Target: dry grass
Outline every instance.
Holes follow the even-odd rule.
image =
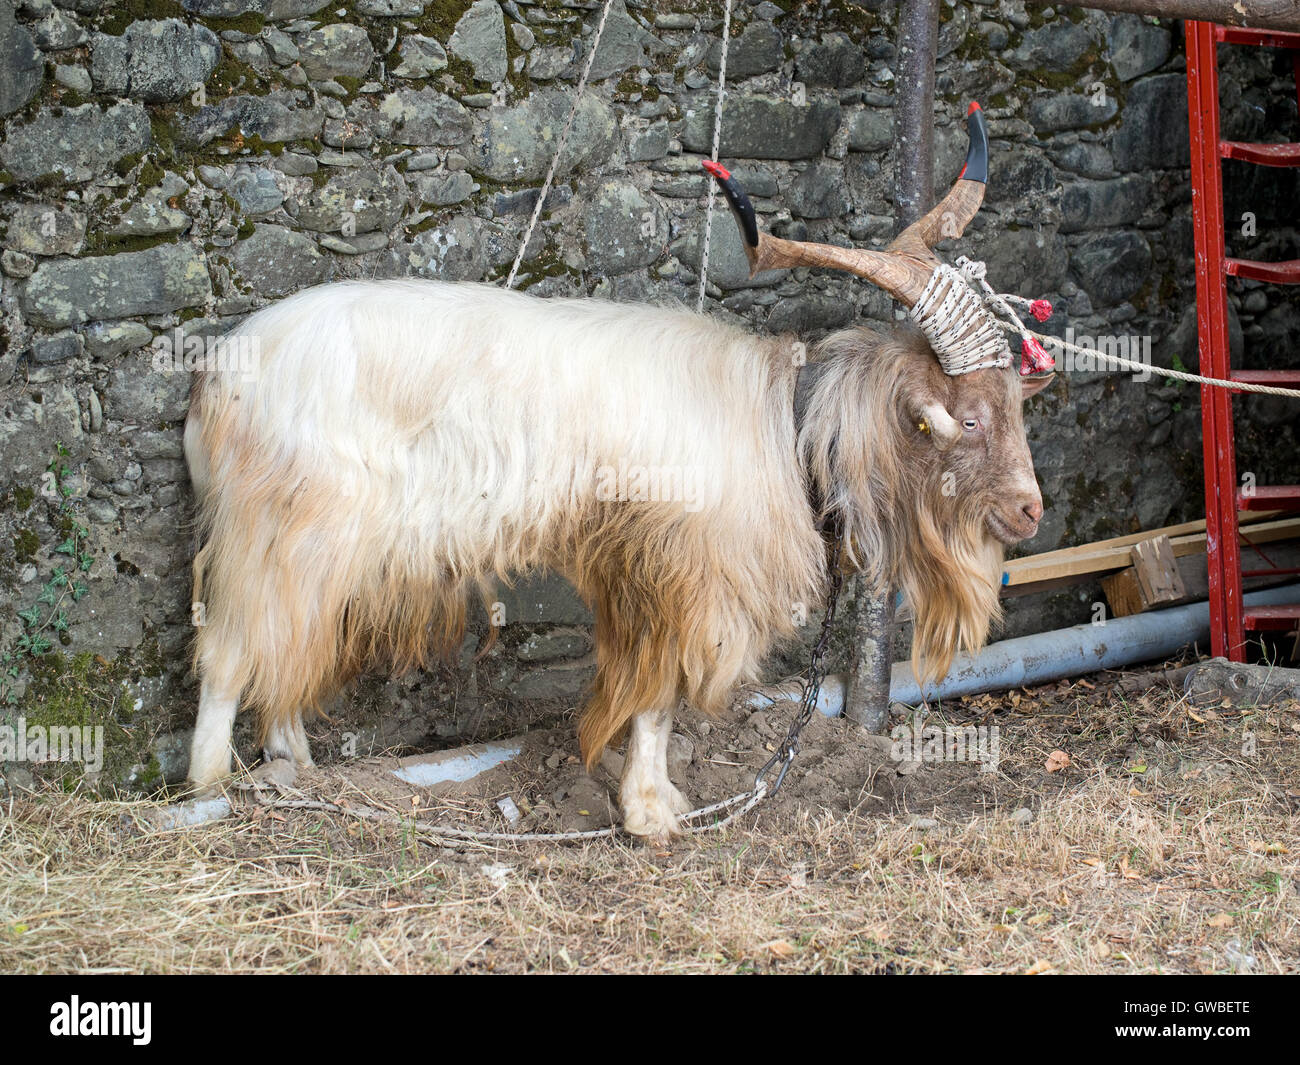
[[[460,852],[431,848],[403,827],[356,822],[318,813],[263,810],[182,832],[142,834],[132,827],[134,806],[52,794],[13,800],[0,827],[0,970],[26,972],[426,972],[430,971],[799,972],[1220,972],[1242,967],[1265,973],[1300,972],[1300,880],[1296,826],[1300,717],[1293,709],[1250,719],[1260,747],[1250,758],[1241,756],[1240,721],[1193,719],[1172,696],[1147,704],[1075,690],[1075,698],[1001,712],[1003,756],[995,804],[971,813],[969,796],[946,806],[937,792],[927,797],[933,827],[904,811],[847,814],[811,808],[784,795],[750,826],[682,842],[668,854],[608,841],[574,848],[535,844]],[[1047,775],[1041,761],[1056,746],[1071,750],[1071,770]],[[1170,737],[1133,749],[1133,735],[1154,725]],[[1010,816],[1020,806],[1034,806],[1032,821]]]

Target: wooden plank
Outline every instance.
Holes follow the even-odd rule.
[[[1300,517],[1293,516],[1255,524],[1240,530],[1240,542],[1243,547],[1249,543],[1264,544],[1286,540],[1300,535]],[[1205,552],[1205,535],[1201,533],[1170,539],[1176,557]]]
[[[1201,532],[1206,528],[1204,518],[1180,524],[1116,537],[1081,545],[1056,549],[1011,561],[1022,562],[1029,560],[1048,560],[1071,557],[1116,547],[1129,546],[1160,535],[1165,535],[1171,538]],[[1239,526],[1254,524],[1287,516],[1285,511],[1251,511],[1241,510],[1238,514]]]
[[[1265,571],[1265,575],[1244,578],[1243,589],[1249,591],[1300,580],[1300,572],[1286,572],[1300,570],[1300,540],[1271,544],[1264,553],[1243,544],[1241,551],[1242,571]],[[1130,568],[1101,579],[1101,584],[1113,617],[1123,617],[1144,610],[1135,570]],[[1204,600],[1208,594],[1208,580],[1206,556],[1203,552],[1174,559],[1184,591],[1183,597],[1158,604],[1163,607]],[[1035,586],[1020,586],[1013,594],[1024,594],[1021,589]],[[1276,572],[1266,572],[1276,567]]]
[[[1087,546],[1083,549],[1062,555],[1056,553],[1011,560],[1004,565],[1004,586],[1034,583],[1065,577],[1083,577],[1126,568],[1133,564],[1132,543],[1106,547]],[[1242,531],[1251,542],[1268,543],[1300,535],[1300,518],[1292,517],[1251,524]],[[1175,557],[1204,552],[1206,534],[1202,531],[1169,538]],[[1158,530],[1139,539],[1150,539],[1154,535],[1168,535],[1165,530]]]
[[[1132,552],[1135,570],[1144,605],[1148,607],[1160,603],[1178,600],[1186,594],[1182,583],[1169,537],[1160,536],[1133,546]]]
[[[1133,566],[1103,579],[1101,583],[1113,616],[1120,617],[1142,612],[1156,605],[1181,601],[1186,598],[1186,592],[1168,536],[1160,536],[1132,546]]]
[[[1131,567],[1103,578],[1101,584],[1112,617],[1124,617],[1143,612],[1146,608],[1137,576],[1135,567]]]

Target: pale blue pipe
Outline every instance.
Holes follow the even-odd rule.
[[[1088,624],[992,643],[975,656],[959,654],[947,676],[940,682],[926,684],[923,693],[916,683],[909,663],[894,663],[891,675],[891,701],[912,704],[932,700],[1036,685],[1083,674],[1166,658],[1194,642],[1207,643],[1210,635],[1208,602],[1201,602],[1104,621],[1101,625]],[[1293,584],[1246,595],[1246,605],[1272,605],[1300,600],[1300,585]]]
[[[894,663],[891,674],[890,701],[912,705],[926,701],[1043,684],[1064,678],[1166,658],[1194,642],[1207,643],[1210,635],[1208,603],[1201,602],[1109,620],[1099,625],[1088,624],[991,643],[975,656],[958,654],[947,676],[941,682],[927,684],[922,692],[913,675],[910,662]],[[843,711],[846,683],[843,673],[826,677],[817,706],[826,717],[839,716]],[[1300,600],[1300,583],[1251,593],[1244,598],[1247,605],[1275,605]],[[759,694],[749,701],[755,707],[771,704],[772,698]],[[793,683],[790,696],[797,699],[802,685]]]

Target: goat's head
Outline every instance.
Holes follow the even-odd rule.
[[[1033,340],[1017,370],[1001,331],[976,294],[959,278],[951,282],[948,319],[936,327],[936,313],[949,295],[951,273],[930,249],[941,239],[961,236],[982,205],[988,173],[989,150],[986,123],[978,103],[972,103],[966,116],[970,142],[966,163],[951,190],[932,210],[904,230],[883,252],[780,239],[760,230],[752,204],[734,178],[715,162],[704,162],[705,169],[719,182],[740,228],[752,272],[800,266],[840,269],[877,283],[912,312],[931,343],[902,344],[876,384],[890,390],[914,467],[942,474],[944,497],[981,509],[986,535],[1007,546],[1034,535],[1043,510],[1022,423],[1021,400],[1040,391],[1051,380],[1050,361]],[[934,506],[940,498],[927,495],[927,506]]]
[[[923,343],[912,348],[911,366],[899,366],[895,412],[900,420],[910,459],[926,472],[921,478],[928,506],[955,512],[962,509],[979,517],[987,534],[1007,547],[1036,534],[1043,507],[1022,418],[1022,400],[1042,390],[1052,376],[1021,377],[1012,367],[992,367],[952,377],[942,372]]]
[[[913,662],[918,675],[943,676],[958,648],[978,649],[998,615],[1003,548],[1035,535],[1043,509],[1024,430],[1021,400],[1041,390],[1051,378],[1051,359],[1023,328],[1023,358],[1017,367],[998,323],[975,285],[980,275],[974,266],[960,273],[941,263],[930,248],[941,239],[961,236],[982,203],[988,171],[988,139],[982,111],[973,103],[967,114],[971,145],[961,176],[936,207],[904,230],[883,252],[785,240],[760,232],[753,208],[735,179],[714,162],[704,166],[720,183],[740,227],[752,271],[803,266],[845,270],[880,285],[907,308],[923,335],[904,333],[885,338],[864,329],[848,329],[823,341],[820,354],[827,367],[813,392],[800,435],[800,452],[827,509],[843,517],[848,556],[878,590],[901,587],[914,608]],[[1033,313],[1051,309],[1035,303]]]

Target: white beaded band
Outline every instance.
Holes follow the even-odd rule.
[[[970,285],[962,271],[941,263],[935,270],[921,296],[910,310],[910,316],[926,337],[947,375],[954,376],[989,368],[1002,368],[1011,365],[1012,354],[1002,329],[985,304],[984,297]]]

